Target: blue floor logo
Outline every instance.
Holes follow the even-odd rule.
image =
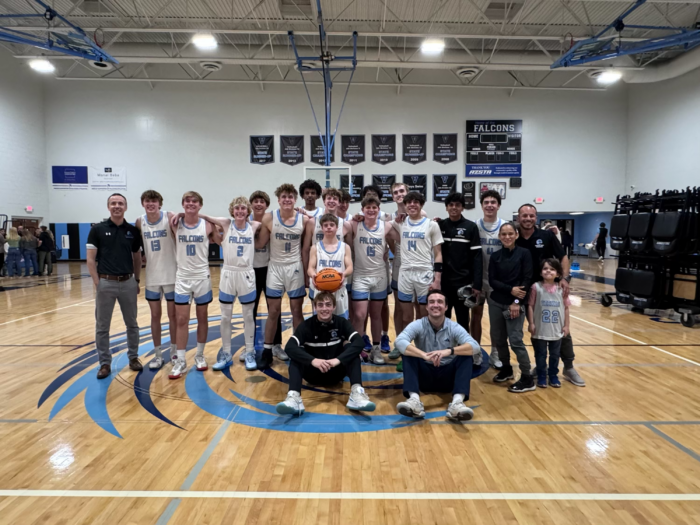
[[[150,414],[164,423],[182,429],[186,429],[163,414],[155,404],[154,397],[173,397],[151,390],[156,375],[168,372],[170,359],[167,351],[163,354],[166,364],[159,370],[149,370],[148,363],[154,355],[150,329],[140,331],[139,356],[144,364],[144,369],[136,375],[133,384],[120,374],[128,366],[126,334],[118,334],[112,337],[112,373],[107,379],[97,380],[96,373],[99,363],[95,348],[75,358],[59,370],[59,375],[43,392],[38,402],[39,408],[65,385],[69,385],[61,394],[51,409],[49,421],[56,417],[68,404],[84,392],[84,406],[89,417],[103,429],[117,437],[122,437],[112,421],[107,408],[107,394],[113,382],[132,389],[138,403]],[[284,431],[316,433],[340,433],[384,430],[403,427],[415,423],[412,419],[397,415],[372,415],[355,413],[339,414],[326,414],[307,411],[302,417],[278,416],[274,405],[251,398],[232,388],[227,388],[232,397],[227,399],[218,394],[208,383],[207,378],[225,378],[233,388],[237,384],[228,368],[221,373],[212,371],[201,373],[192,368],[184,378],[184,389],[190,401],[202,410],[224,420],[253,427]],[[369,394],[390,390],[400,391],[402,374],[394,372],[393,365],[378,366],[366,365],[363,371],[363,383]],[[233,330],[240,333],[232,339],[232,349],[243,346],[243,322],[239,315],[233,317]],[[209,317],[208,343],[220,339],[219,317]],[[333,390],[306,386],[303,390],[333,395],[348,396],[348,390]],[[262,372],[271,380],[288,383],[288,378],[274,368]],[[192,350],[196,345],[196,319],[190,322],[190,330],[187,348]],[[485,365],[475,371],[474,378],[488,370],[488,357],[483,350]],[[291,315],[283,313],[283,331],[291,327]],[[425,413],[427,419],[445,416],[444,410]],[[164,328],[163,343],[169,345],[169,336]]]

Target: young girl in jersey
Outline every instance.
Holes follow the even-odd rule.
[[[543,281],[534,283],[531,288],[528,303],[528,323],[535,354],[537,373],[537,387],[546,388],[548,377],[550,386],[557,388],[562,387],[558,375],[558,370],[560,355],[561,339],[569,333],[569,302],[568,291],[564,291],[558,281],[563,273],[560,262],[555,259],[546,259],[541,263],[540,272]],[[549,347],[549,366],[547,369],[547,351]]]

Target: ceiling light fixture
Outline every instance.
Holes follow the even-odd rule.
[[[433,38],[428,38],[423,41],[420,49],[423,54],[430,55],[435,55],[439,54],[443,52],[445,48],[445,43],[443,39]]]
[[[55,71],[55,67],[48,60],[40,59],[36,59],[38,60],[33,60],[29,62],[30,67],[36,71],[42,73],[52,73]]]
[[[218,45],[217,41],[213,35],[209,33],[198,33],[192,38],[192,42],[198,49],[207,50],[211,50],[216,49]]]
[[[570,212],[570,215],[582,215],[586,212]]]
[[[618,71],[612,70],[606,70],[596,77],[597,83],[604,85],[610,85],[618,81],[622,78],[622,73]]]

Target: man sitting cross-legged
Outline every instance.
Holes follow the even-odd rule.
[[[301,397],[302,378],[311,384],[327,386],[342,382],[346,376],[350,379],[351,389],[350,397],[346,406],[351,410],[366,411],[375,411],[375,404],[370,401],[363,388],[360,355],[363,345],[362,339],[347,319],[333,314],[336,304],[335,295],[329,292],[318,292],[314,298],[314,306],[316,314],[300,324],[286,345],[285,350],[290,359],[289,374],[289,390],[286,400],[276,405],[277,413],[303,415],[304,407]]]
[[[397,409],[402,415],[422,419],[425,415],[424,407],[418,392],[453,392],[453,400],[448,406],[446,416],[449,420],[464,421],[472,419],[474,412],[463,403],[469,398],[473,364],[473,355],[481,351],[479,344],[472,338],[462,326],[445,317],[447,306],[445,294],[439,290],[433,290],[428,293],[427,302],[427,316],[412,322],[396,337],[395,344],[403,356],[403,372],[404,376],[403,391],[406,401],[398,403]]]

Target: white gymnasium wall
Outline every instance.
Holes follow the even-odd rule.
[[[628,149],[625,193],[640,191],[654,191],[658,189],[678,189],[700,185],[700,173],[698,169],[698,148],[700,144],[700,127],[698,123],[700,116],[700,68],[676,79],[652,84],[632,84],[628,86]]]
[[[316,131],[303,87],[266,86],[263,93],[258,86],[224,85],[157,84],[153,91],[144,83],[110,83],[53,81],[47,93],[46,116],[47,140],[47,174],[51,165],[125,166],[128,171],[128,196],[132,215],[141,210],[138,198],[143,190],[154,187],[164,195],[166,209],[179,209],[182,192],[193,189],[203,194],[206,213],[225,214],[231,198],[260,188],[271,194],[281,182],[301,183],[303,169],[279,163],[279,134],[304,134],[307,160],[310,144],[308,136]],[[429,160],[414,167],[400,160],[383,167],[370,161],[352,167],[354,174],[364,173],[366,185],[374,174],[418,174],[438,174],[458,173],[458,187],[464,178],[464,132],[466,119],[524,119],[524,173],[522,189],[508,189],[503,209],[504,216],[537,196],[546,198],[542,211],[603,210],[592,202],[597,195],[606,197],[606,211],[614,196],[622,190],[625,169],[626,133],[626,99],[623,87],[605,93],[516,91],[510,98],[507,90],[404,89],[398,97],[392,88],[353,87],[349,96],[338,134],[366,134],[369,157],[371,133],[396,133],[399,148],[402,133],[428,133],[429,156],[432,160],[432,133],[459,133],[459,160],[446,166]],[[56,222],[91,222],[107,215],[104,192],[65,192],[51,189],[51,219]],[[249,164],[249,138],[251,134],[275,134],[276,163],[264,166]],[[445,213],[443,204],[429,202],[425,210],[431,215]],[[314,101],[322,102],[322,91],[312,90]],[[340,90],[335,93],[336,110],[340,105]],[[340,159],[339,137],[335,159]],[[477,217],[478,208],[467,215]]]
[[[42,82],[26,63],[19,61],[3,50],[0,54],[0,214],[12,216],[49,218],[49,199],[46,170],[44,115],[44,103]],[[35,210],[32,214],[25,213],[25,207],[29,205],[33,206]]]

